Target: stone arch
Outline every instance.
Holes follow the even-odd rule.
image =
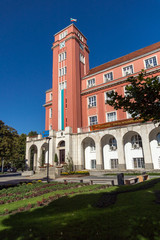
[[[137,170],[144,169],[145,167],[144,155],[142,141],[141,135],[136,131],[128,131],[123,137],[124,152],[126,164],[126,169],[132,169]]]
[[[37,159],[38,149],[36,145],[34,144],[30,146],[29,151],[29,166],[30,170],[31,170],[35,171],[37,167]]]
[[[95,140],[91,137],[85,137],[81,142],[81,147],[83,163],[84,169],[96,169],[96,149]]]
[[[65,162],[65,141],[63,140],[61,141],[57,144],[57,148],[59,153],[58,155],[60,156],[58,158],[59,164],[64,164]]]
[[[104,160],[102,160],[104,168],[105,169],[118,169],[118,156],[117,145],[117,141],[115,137],[111,134],[105,134],[101,139],[102,158]]]
[[[152,129],[149,134],[149,140],[151,153],[153,165],[154,167],[154,169],[160,169],[160,127],[155,127],[157,128]]]

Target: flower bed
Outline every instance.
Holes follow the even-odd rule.
[[[24,199],[27,199],[35,197],[40,196],[47,193],[60,190],[64,190],[71,189],[77,186],[84,186],[88,184],[76,183],[70,183],[66,185],[67,184],[61,183],[56,183],[58,182],[52,183],[44,183],[38,182],[36,183],[24,183],[21,185],[17,187],[12,188],[4,189],[0,191],[0,205],[2,204],[9,203],[17,201]]]
[[[84,170],[82,171],[73,171],[69,173],[67,172],[62,172],[61,175],[66,175],[64,176],[69,175],[89,175],[89,172]]]

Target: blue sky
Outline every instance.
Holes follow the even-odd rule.
[[[98,0],[76,0],[62,1],[46,0],[0,0],[0,120],[11,126],[17,130],[19,134],[23,133],[27,133],[32,130],[39,133],[43,131],[45,127],[45,110],[42,106],[45,102],[45,91],[52,87],[52,52],[51,47],[54,40],[54,34],[69,25],[71,17],[78,19],[76,25],[87,38],[90,51],[90,68],[94,67],[116,58],[154,43],[160,41],[160,0]]]

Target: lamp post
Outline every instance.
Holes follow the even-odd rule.
[[[49,142],[51,139],[51,137],[46,137],[47,140],[48,138],[48,156],[47,169],[47,183],[49,183]]]

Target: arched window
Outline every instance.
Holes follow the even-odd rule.
[[[59,143],[59,147],[65,147],[65,141],[63,141]]]
[[[114,138],[110,138],[109,141],[110,150],[113,151],[117,149],[117,142],[115,138],[113,137]]]
[[[160,133],[158,133],[157,136],[157,143],[159,147],[160,145]]]
[[[142,140],[140,136],[140,135],[137,134],[137,135],[132,136],[131,140],[132,148],[136,149],[142,147]]]

